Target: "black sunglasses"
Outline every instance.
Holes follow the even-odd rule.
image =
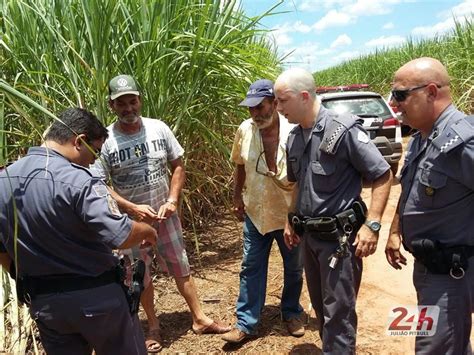
[[[96,156],[96,160],[101,154],[101,148],[98,148],[93,145],[92,142],[88,141],[85,142],[93,149],[93,150]]]
[[[395,101],[400,102],[404,102],[411,92],[424,88],[431,84],[432,83],[430,83],[416,87],[408,89],[400,90],[393,90],[391,91],[392,97]],[[441,86],[437,84],[435,85],[439,88],[441,88]]]
[[[256,167],[256,173],[269,177],[274,177],[278,175],[278,171],[276,172],[269,170],[265,163],[265,162],[263,159],[263,155],[265,152],[266,151],[262,151],[259,155],[257,160]],[[263,168],[262,165],[265,165]]]

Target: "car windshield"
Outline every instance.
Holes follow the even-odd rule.
[[[372,97],[362,97],[360,98],[341,98],[327,99],[322,102],[323,106],[327,108],[335,111],[338,113],[350,113],[362,117],[384,117],[392,115],[382,98]]]

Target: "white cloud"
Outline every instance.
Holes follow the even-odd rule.
[[[392,11],[391,10],[388,5],[388,1],[380,2],[382,1],[366,0],[359,0],[354,3],[346,6],[342,10],[346,12],[352,14],[352,16],[357,16],[364,15],[362,16],[381,15],[386,14]]]
[[[305,24],[300,21],[298,21],[294,23],[293,26],[294,31],[302,33],[307,33],[311,31],[312,30],[311,26]]]
[[[313,72],[327,67],[331,65],[332,61],[332,55],[334,55],[334,50],[328,48],[326,49],[320,49],[319,43],[311,42],[306,42],[295,48],[285,48],[284,52],[289,56],[285,58],[284,67],[302,67]]]
[[[351,16],[345,13],[339,12],[334,10],[330,10],[326,15],[313,25],[313,28],[320,31],[325,29],[329,27],[342,26],[346,25],[350,23],[351,23]]]
[[[396,46],[401,44],[405,42],[406,40],[404,37],[396,35],[392,36],[383,36],[370,40],[364,44],[367,47],[384,47],[384,48]]]
[[[275,43],[278,47],[284,47],[289,45],[294,42],[293,41],[292,37],[289,36],[286,32],[278,31],[273,31],[271,34]]]
[[[442,34],[448,31],[454,27],[454,22],[453,18],[449,18],[444,21],[438,23],[432,26],[425,26],[415,27],[411,32],[411,34],[415,36],[428,37],[433,37],[433,36]]]
[[[451,18],[452,16],[459,17],[471,17],[474,12],[474,0],[466,0],[461,3],[448,10],[438,14],[439,17],[444,18]]]
[[[347,34],[343,34],[339,36],[331,43],[330,48],[334,48],[342,46],[346,46],[352,44],[352,40]]]
[[[465,1],[451,8],[450,10],[442,12],[439,16],[446,19],[431,26],[423,26],[415,27],[411,32],[412,36],[431,37],[438,35],[441,35],[449,31],[455,27],[455,22],[453,16],[460,23],[464,23],[467,17],[469,19],[474,19],[474,0],[465,0]]]
[[[385,26],[384,24],[382,28],[387,30],[392,29],[394,28],[394,24],[391,22],[386,23]]]
[[[313,55],[319,51],[319,45],[318,43],[310,42],[304,42],[306,43],[302,43],[299,47],[293,48],[294,50],[292,56],[296,58],[297,57],[303,58],[304,57],[308,57]]]
[[[301,11],[313,12],[320,11],[322,7],[325,10],[336,7],[336,6],[349,4],[352,0],[303,0],[298,4],[297,5],[297,9]]]

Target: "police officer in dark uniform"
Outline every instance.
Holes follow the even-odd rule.
[[[406,258],[399,252],[402,238],[404,247],[415,257],[413,280],[417,293],[419,306],[439,306],[439,318],[430,320],[438,323],[435,336],[417,337],[415,349],[417,354],[471,354],[470,335],[472,325],[471,313],[474,309],[474,181],[474,116],[467,116],[452,105],[449,83],[450,79],[446,69],[439,61],[432,58],[418,58],[402,66],[395,74],[391,99],[403,116],[404,123],[418,130],[409,143],[400,178],[402,190],[397,211],[392,222],[386,248],[387,261],[397,270],[406,264]]]
[[[37,324],[44,348],[48,354],[90,354],[94,348],[96,354],[146,354],[144,337],[136,314],[131,314],[117,268],[118,260],[111,251],[116,248],[127,248],[140,243],[155,243],[156,230],[147,224],[134,222],[120,212],[101,179],[93,177],[87,168],[95,160],[107,135],[107,131],[93,114],[83,109],[73,108],[63,112],[59,117],[62,122],[55,121],[46,133],[44,145],[30,149],[27,155],[0,173],[0,262],[16,276],[19,297],[30,306],[30,314]]]
[[[294,68],[286,71],[279,76],[275,84],[275,91],[278,102],[277,109],[292,123],[298,124],[289,135],[287,150],[288,180],[298,182],[294,192],[289,224],[285,227],[285,242],[289,248],[302,241],[305,271],[310,298],[318,318],[323,354],[355,354],[357,323],[355,305],[362,274],[362,258],[375,252],[377,244],[381,218],[389,195],[392,178],[390,168],[363,128],[358,117],[346,114],[338,114],[322,107],[316,97],[314,80],[312,74],[302,69]],[[362,186],[362,178],[372,182],[372,198],[368,212],[360,197]]]

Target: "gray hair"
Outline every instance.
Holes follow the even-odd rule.
[[[313,99],[316,98],[316,87],[314,78],[312,74],[308,71],[304,69],[300,68],[290,68],[279,75],[275,83],[275,85],[284,83],[290,91],[297,93],[302,91],[306,91],[310,94]]]

